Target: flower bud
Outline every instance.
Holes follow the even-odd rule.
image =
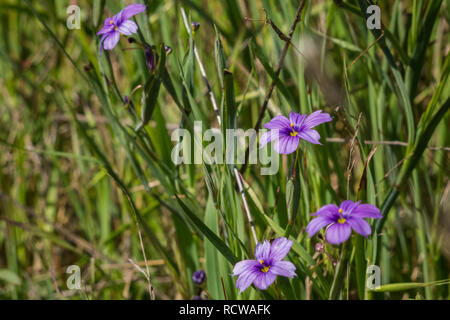
[[[202,284],[205,280],[206,279],[206,275],[205,271],[201,270],[197,270],[199,271],[194,272],[192,278],[193,282],[198,285]]]
[[[200,25],[200,23],[196,22],[191,22],[192,31],[195,32],[199,29]]]
[[[152,72],[153,72],[156,67],[156,57],[154,52],[151,47],[147,47],[145,50],[145,57],[147,66],[151,73]]]
[[[323,243],[318,242],[318,243],[315,244],[315,251],[321,253],[323,253],[325,250]]]

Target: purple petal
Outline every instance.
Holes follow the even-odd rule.
[[[312,113],[307,117],[303,123],[304,128],[309,129],[310,129],[322,123],[328,122],[332,121],[332,119],[328,113],[322,113],[322,110],[319,110]]]
[[[264,125],[265,128],[270,129],[279,129],[279,130],[288,128],[289,129],[290,128],[290,124],[289,120],[285,117],[281,115],[274,117],[273,119]]]
[[[302,139],[314,144],[318,144],[321,145],[321,143],[319,141],[320,137],[319,133],[315,130],[311,129],[306,129],[308,130],[302,131],[297,135]]]
[[[278,129],[274,129],[264,133],[261,135],[259,143],[260,143],[260,148],[264,147],[266,144],[277,139],[280,135],[280,131]]]
[[[335,223],[329,227],[326,231],[326,239],[329,243],[333,244],[337,244],[341,243],[345,241],[350,237],[352,228],[351,227],[348,223],[342,223],[344,224],[337,223]]]
[[[260,266],[260,263],[254,260],[244,260],[239,262],[234,266],[233,273],[233,277],[241,274],[248,271],[255,270]]]
[[[270,259],[272,262],[275,261],[279,261],[281,260],[287,255],[291,248],[293,243],[292,241],[287,239],[288,238],[281,237],[274,240],[271,245],[270,254]]]
[[[241,274],[236,282],[236,287],[241,290],[240,291],[241,293],[249,287],[255,280],[260,274],[260,272],[256,271],[249,271]]]
[[[296,268],[294,264],[288,261],[275,261],[270,268],[270,272],[274,273],[274,274],[286,277],[292,278],[296,275],[295,270]]]
[[[100,35],[108,33],[114,31],[115,26],[111,24],[110,25],[111,18],[107,18],[105,21],[105,23],[101,30],[96,34],[99,35]]]
[[[366,221],[361,218],[353,216],[346,218],[346,222],[352,227],[354,231],[360,234],[365,237],[366,237],[371,234],[371,230],[370,226]]]
[[[356,202],[356,203],[350,200],[346,200],[341,203],[340,207],[346,215],[347,214],[351,214],[353,210],[354,209],[359,205],[360,201]]]
[[[269,260],[270,256],[270,250],[271,246],[269,241],[265,240],[264,243],[258,243],[255,250],[255,256],[259,263],[260,260],[266,261]]]
[[[100,42],[100,53],[104,52],[103,51],[103,44],[104,40],[111,34],[103,34],[101,39]]]
[[[334,204],[330,204],[323,206],[316,212],[310,215],[313,216],[322,216],[327,217],[333,219],[339,218],[339,208]]]
[[[306,233],[307,231],[309,237],[311,237],[315,234],[322,228],[336,221],[326,216],[320,216],[316,218],[315,218],[309,222],[308,226],[306,228]]]
[[[125,21],[118,27],[118,31],[122,34],[129,36],[136,33],[138,29],[138,27],[136,23],[132,21],[127,21],[129,20]]]
[[[290,123],[295,125],[296,126],[300,128],[302,125],[307,116],[308,115],[303,115],[299,113],[296,113],[292,111],[290,111],[289,117]]]
[[[275,141],[273,146],[275,151],[280,154],[289,154],[295,151],[296,151],[297,148],[300,140],[298,136],[282,135],[279,139]]]
[[[361,218],[372,218],[381,219],[383,216],[381,214],[379,209],[373,205],[369,204],[361,204],[354,208],[352,212],[352,215],[357,216]]]
[[[122,10],[122,18],[123,20],[127,20],[131,18],[133,16],[137,14],[146,10],[146,6],[142,4],[131,4]]]
[[[111,50],[116,46],[119,41],[120,37],[120,33],[118,32],[113,32],[109,34],[108,34],[106,38],[104,39],[103,44],[103,48],[106,50]]]
[[[269,272],[266,273],[262,272],[259,274],[253,282],[256,287],[261,290],[265,290],[274,282],[276,278],[276,274],[273,273],[269,271]]]
[[[126,19],[123,18],[123,10],[121,11],[114,16],[112,17],[113,25],[116,27],[120,25],[120,24],[126,20]]]
[[[109,17],[105,19],[104,23],[104,27],[110,26],[112,25],[111,22],[113,19],[110,17]]]

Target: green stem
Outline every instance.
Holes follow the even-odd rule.
[[[298,163],[299,153],[300,148],[297,148],[295,160],[292,165],[291,176],[288,182],[288,186],[291,185],[292,187],[291,189],[287,187],[287,194],[289,191],[289,196],[290,202],[289,200],[288,217],[288,222],[285,231],[285,237],[288,237],[291,233],[292,228],[294,224],[297,213],[299,211],[300,199],[300,178],[298,175],[299,167]]]
[[[330,300],[334,300],[337,299],[342,289],[344,284],[346,267],[348,259],[348,248],[347,241],[342,245],[341,254],[339,260],[336,267],[335,275],[333,279],[332,286],[330,291],[329,298]]]
[[[291,177],[291,179],[294,179],[297,173],[297,168],[299,153],[300,147],[298,147],[296,151],[295,161],[293,163],[293,167]]]

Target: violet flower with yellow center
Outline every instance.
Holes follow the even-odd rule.
[[[137,25],[134,21],[128,20],[133,16],[141,12],[145,11],[146,6],[142,4],[131,4],[114,16],[106,18],[103,28],[96,35],[102,35],[100,42],[100,49],[111,50],[118,44],[121,34],[124,35],[129,36],[136,33],[138,29]]]
[[[258,289],[265,290],[273,283],[278,275],[290,278],[296,277],[294,264],[288,261],[284,261],[282,260],[289,252],[293,242],[283,237],[281,237],[274,240],[271,245],[267,240],[262,243],[258,243],[255,250],[255,256],[256,260],[245,260],[236,264],[233,270],[233,276],[239,276],[236,283],[236,287],[242,292],[248,288],[253,283]]]
[[[306,229],[309,237],[311,237],[318,232],[321,228],[326,227],[326,240],[332,244],[338,244],[347,240],[351,236],[352,229],[356,232],[367,238],[371,233],[370,225],[362,218],[373,218],[378,219],[382,218],[379,209],[370,204],[360,204],[361,200],[355,203],[351,200],[347,200],[342,202],[339,207],[333,204],[325,205],[312,215],[317,216],[315,219],[311,220]]]
[[[314,144],[321,144],[319,141],[320,137],[319,133],[312,128],[320,124],[331,121],[333,120],[328,113],[323,113],[320,109],[308,115],[310,116],[290,111],[289,119],[281,115],[275,117],[263,126],[271,131],[262,134],[260,141],[260,147],[264,147],[269,142],[274,141],[274,149],[277,153],[284,154],[288,154],[297,150],[301,138],[302,139]]]

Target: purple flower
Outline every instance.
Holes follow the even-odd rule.
[[[302,139],[314,144],[321,144],[319,141],[320,137],[319,133],[311,128],[323,123],[328,122],[332,120],[329,114],[323,112],[319,110],[312,113],[308,116],[290,111],[289,119],[280,115],[275,117],[263,126],[270,130],[262,135],[260,141],[260,146],[263,147],[269,142],[274,141],[274,147],[275,151],[281,154],[288,154],[293,152],[297,149],[300,139]]]
[[[255,250],[255,256],[256,260],[245,260],[237,263],[234,268],[233,272],[233,276],[239,276],[236,283],[236,287],[242,292],[248,288],[252,283],[259,289],[264,290],[268,288],[275,280],[278,275],[291,278],[296,276],[294,264],[288,261],[281,261],[288,253],[293,243],[291,240],[282,237],[274,240],[271,245],[267,240],[262,243],[258,243]]]
[[[197,270],[199,271],[194,272],[192,276],[192,279],[194,283],[199,285],[203,283],[204,282],[206,278],[206,274],[205,271],[201,270]]]
[[[351,236],[352,229],[363,236],[366,237],[371,234],[371,229],[368,223],[362,218],[374,218],[378,219],[382,218],[379,209],[370,204],[360,204],[361,200],[355,203],[349,199],[341,203],[340,208],[333,204],[325,205],[312,215],[318,216],[315,219],[311,220],[306,229],[310,238],[322,228],[328,226],[326,230],[326,239],[329,243],[338,244],[347,240]]]
[[[119,40],[121,34],[129,36],[137,32],[138,28],[137,24],[129,19],[133,16],[141,12],[145,11],[146,6],[142,4],[131,4],[114,16],[112,17],[106,18],[103,28],[97,33],[98,36],[103,35],[100,41],[101,51],[103,47],[106,50],[112,50],[117,44]]]

